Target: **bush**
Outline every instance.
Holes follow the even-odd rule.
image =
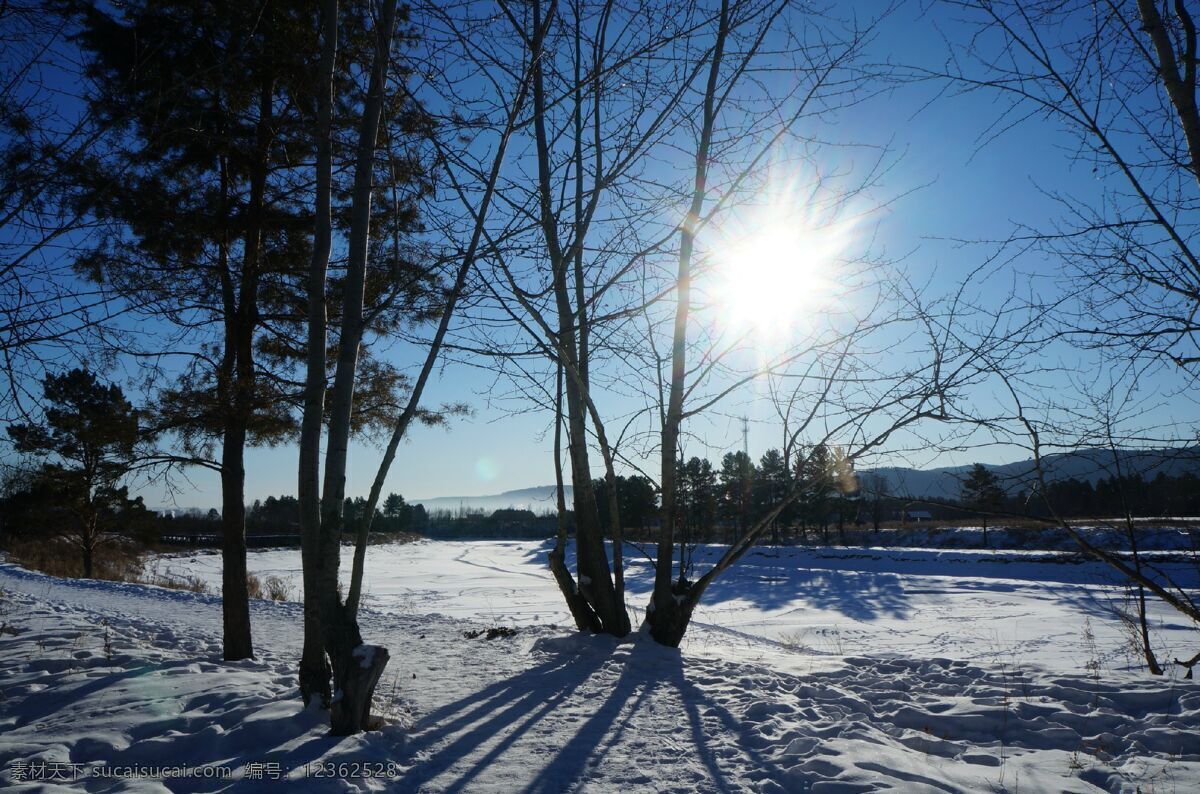
[[[262,579],[252,573],[247,573],[247,586],[249,597],[253,599],[279,601],[288,601],[292,599],[293,587],[289,581],[279,576],[270,575]]]
[[[288,601],[292,600],[292,596],[293,588],[290,582],[278,576],[271,575],[264,580],[263,585],[267,598],[274,601]]]

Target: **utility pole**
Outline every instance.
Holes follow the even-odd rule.
[[[748,417],[744,416],[741,418],[742,426],[743,446],[742,479],[738,521],[739,525],[739,538],[745,532],[747,523],[747,511],[750,494],[750,461],[748,453]]]

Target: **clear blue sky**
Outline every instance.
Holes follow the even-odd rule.
[[[980,140],[996,117],[995,96],[982,93],[933,99],[943,86],[916,82],[840,115],[835,130],[841,140],[890,145],[900,156],[881,188],[879,200],[905,195],[873,219],[878,225],[877,250],[895,257],[904,255],[904,266],[917,277],[939,284],[950,284],[981,263],[988,249],[958,247],[940,238],[997,239],[1007,237],[1016,222],[1042,227],[1062,210],[1038,190],[1051,187],[1080,197],[1095,194],[1100,187],[1089,171],[1074,169],[1063,147],[1068,139],[1042,121],[1032,120],[980,148]],[[452,419],[446,428],[413,427],[394,465],[386,488],[412,499],[451,495],[480,495],[553,482],[549,417],[536,413],[512,413],[513,403],[490,400],[494,379],[489,373],[451,362],[428,389],[426,403],[467,402],[476,406],[472,416]],[[939,67],[946,56],[941,31],[954,35],[954,23],[937,12],[923,13],[920,2],[904,4],[882,27],[871,60]],[[296,450],[289,447],[250,450],[247,456],[247,500],[295,492]],[[718,415],[693,428],[705,437],[707,448],[693,451],[714,458],[741,445],[741,425],[731,416]],[[377,447],[358,443],[351,451],[348,493],[366,494],[381,452]],[[180,507],[219,505],[217,475],[196,469],[189,474],[196,490],[186,489],[172,498]],[[753,418],[749,443],[754,458],[778,442],[764,408],[747,402],[749,395],[738,406]],[[929,465],[1008,461],[1021,454],[1015,449],[984,449],[965,455],[935,456],[914,462]],[[160,486],[150,486],[142,491],[149,505],[170,505],[172,500]],[[1052,264],[1029,259],[1020,264],[1026,271],[1048,272]],[[1194,419],[1194,405],[1178,405],[1179,415],[1163,419]],[[881,4],[862,0],[855,5],[868,15]]]

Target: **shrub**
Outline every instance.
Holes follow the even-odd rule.
[[[293,587],[289,581],[281,577],[274,575],[270,575],[263,581],[262,586],[265,591],[267,598],[274,601],[290,601],[292,598]]]

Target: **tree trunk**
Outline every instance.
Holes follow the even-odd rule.
[[[618,599],[604,542],[604,534],[599,517],[587,451],[586,429],[583,420],[582,398],[568,377],[566,384],[569,440],[568,447],[571,464],[576,526],[576,551],[579,576],[578,589],[592,607],[605,633],[621,636],[628,635],[630,628],[629,620],[623,604]]]
[[[221,466],[222,502],[222,599],[223,621],[223,656],[228,662],[253,657],[249,611],[247,579],[247,550],[245,536],[244,477],[244,448],[246,431],[242,423],[232,417],[227,421],[224,435]]]
[[[1142,648],[1149,672],[1153,675],[1162,675],[1164,671],[1157,659],[1152,646],[1150,637],[1146,610],[1145,589],[1142,585],[1137,584],[1138,623]]]
[[[324,648],[332,667],[334,691],[332,699],[331,726],[334,735],[346,735],[370,728],[369,709],[373,690],[389,657],[385,649],[364,650],[357,622],[357,609],[343,606],[338,590],[348,449],[357,363],[364,328],[363,309],[369,241],[374,159],[384,99],[384,89],[394,30],[396,0],[381,3],[374,54],[357,147],[339,353],[332,392],[321,510],[320,568],[315,577]],[[368,653],[371,661],[365,673],[360,662]]]
[[[226,294],[225,357],[222,362],[223,392],[225,412],[221,468],[223,545],[222,599],[224,624],[224,659],[229,660],[253,658],[247,585],[247,554],[245,537],[244,458],[248,427],[252,416],[256,382],[254,359],[254,334],[259,320],[257,298],[259,280],[265,188],[269,163],[269,148],[273,136],[272,123],[273,82],[268,80],[258,87],[259,115],[256,126],[256,158],[251,175],[243,258],[237,297]],[[222,284],[225,291],[233,288],[230,277]]]
[[[81,554],[83,577],[87,579],[94,579],[94,551],[97,544],[97,531],[98,519],[91,496],[91,486],[89,486],[89,495],[81,519],[80,541],[79,546]]]
[[[661,524],[657,546],[654,587],[646,617],[654,640],[671,647],[677,647],[690,620],[694,604],[686,593],[675,593],[672,570],[677,490],[677,459],[683,412],[684,382],[686,375],[687,326],[690,309],[691,262],[697,226],[706,196],[710,148],[716,114],[717,88],[729,20],[729,0],[722,0],[719,25],[705,90],[702,127],[695,155],[694,188],[689,210],[680,228],[680,245],[676,282],[676,309],[674,318],[668,403],[664,417],[661,439]]]
[[[696,602],[693,598],[693,588],[691,582],[677,581],[672,583],[670,598],[663,600],[656,595],[652,601],[646,618],[651,628],[651,636],[656,642],[673,648],[679,646],[690,623]]]
[[[549,555],[549,566],[579,631],[602,632],[603,626],[588,602],[579,592],[565,562],[565,550],[567,539],[566,510],[561,451],[563,415],[563,368],[560,362],[557,372],[555,431],[554,442],[554,461],[556,481],[557,527],[555,545]]]
[[[332,174],[331,129],[333,80],[337,49],[338,0],[326,0],[322,4],[322,42],[317,120],[317,147],[314,244],[307,285],[308,313],[306,377],[300,439],[298,486],[301,533],[302,577],[304,592],[304,641],[299,673],[300,694],[307,705],[315,695],[328,705],[332,695],[330,684],[331,670],[325,655],[320,617],[318,582],[321,568],[320,449],[326,378],[327,313],[325,291],[332,236],[331,205]]]
[[[360,642],[352,646],[351,657],[334,666],[340,672],[336,681],[337,686],[331,705],[331,732],[338,736],[350,735],[362,730],[369,730],[379,727],[373,721],[370,714],[373,693],[390,657],[385,647],[364,645]]]
[[[1175,2],[1176,14],[1180,24],[1180,37],[1183,41],[1184,52],[1177,55],[1171,32],[1159,13],[1155,0],[1138,0],[1137,4],[1143,24],[1143,28],[1150,38],[1158,57],[1157,69],[1159,78],[1167,92],[1184,135],[1188,151],[1187,166],[1196,180],[1200,182],[1200,112],[1196,100],[1196,30],[1195,25],[1183,2]],[[1184,71],[1180,73],[1181,60]]]

